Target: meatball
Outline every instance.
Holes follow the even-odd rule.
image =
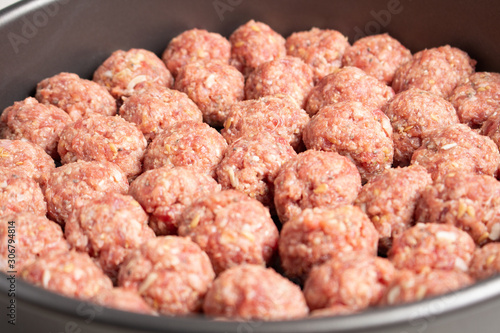
[[[446,98],[452,93],[455,87],[467,79],[474,71],[476,61],[471,59],[465,51],[447,45],[439,47],[423,50],[414,54],[411,60],[401,65],[395,72],[392,84],[393,89],[397,93],[408,89],[412,87],[428,91],[439,96]]]
[[[47,183],[47,187],[45,191],[45,198],[47,202],[48,212],[48,217],[57,222],[63,225],[73,210],[84,205],[88,201],[99,196],[104,196],[112,192],[126,194],[128,190],[128,182],[123,172],[115,165],[109,162],[92,162],[78,161],[80,162],[70,163],[57,168],[51,172]]]
[[[138,313],[150,315],[157,315],[157,312],[153,310],[153,308],[147,304],[145,300],[136,292],[119,287],[116,287],[109,290],[106,290],[90,299],[90,301],[98,305],[116,309],[118,310]]]
[[[229,39],[231,46],[231,51],[230,64],[234,66],[247,77],[256,67],[265,62],[286,56],[285,40],[282,36],[270,28],[267,24],[251,20],[236,29],[231,35]]]
[[[93,76],[93,80],[108,90],[115,99],[121,100],[122,97],[130,96],[134,91],[137,84],[144,82],[158,84],[169,88],[173,86],[173,76],[166,67],[162,60],[150,51],[143,49],[131,49],[127,51],[119,50],[114,52],[98,67]]]
[[[347,158],[336,153],[308,150],[291,159],[281,167],[274,181],[274,201],[278,216],[282,224],[288,221],[291,217],[300,213],[303,209],[319,207],[333,207],[337,205],[350,204],[355,200],[361,188],[361,177],[354,164]]]
[[[70,124],[72,121],[69,115],[61,109],[51,105],[45,105],[40,103],[32,97],[29,97],[20,102],[15,102],[14,105],[5,109],[0,118],[0,138],[14,140],[26,140],[34,143],[44,149],[47,154],[54,158],[58,158],[57,149],[57,145],[60,139],[61,134],[66,125]]]
[[[31,213],[25,212],[0,217],[0,271],[21,271],[25,265],[30,263],[40,256],[52,253],[68,251],[69,246],[65,239],[60,226],[45,217]],[[14,245],[11,240],[15,241],[15,259],[10,259],[9,254],[9,244]]]
[[[274,182],[279,170],[284,163],[297,155],[293,148],[284,139],[275,137],[266,132],[243,136],[229,145],[223,158],[216,169],[217,178],[223,189],[235,189],[245,193],[251,197],[256,199],[272,209],[274,208],[273,200],[274,194]]]
[[[149,225],[155,231],[156,235],[168,235],[177,234],[177,229],[182,211],[194,201],[197,199],[212,193],[219,192],[222,188],[213,178],[204,173],[200,173],[188,167],[177,167],[173,168],[163,167],[156,169],[147,171],[141,175],[130,184],[129,192],[141,205],[150,216]]]
[[[454,171],[463,171],[489,175],[495,175],[499,166],[500,160],[500,154],[498,148],[492,140],[487,137],[480,135],[464,124],[454,124],[433,131],[423,139],[421,147],[416,150],[412,156],[411,164],[421,165],[426,168],[431,175],[433,180],[437,180]]]
[[[154,310],[165,315],[184,315],[199,312],[202,306],[204,296],[212,285],[215,275],[207,255],[194,243],[186,238],[174,236],[161,236],[148,241],[129,255],[121,266],[118,278],[118,285],[127,289],[137,291]]]
[[[277,247],[279,233],[268,211],[260,202],[234,190],[224,190],[201,198],[197,200],[183,212],[179,224],[179,235],[189,237],[201,247],[208,255],[217,274],[234,266],[246,263],[265,266],[270,260]]]
[[[396,70],[403,64],[411,60],[412,56],[411,52],[397,40],[391,37],[388,33],[368,36],[362,38],[353,43],[353,45],[346,50],[343,56],[342,61],[343,66],[352,66],[357,67],[363,70],[368,74],[389,85],[391,84]]]
[[[393,160],[393,152],[392,129],[389,119],[382,111],[368,107],[359,102],[341,102],[336,104],[327,106],[321,109],[304,128],[303,139],[305,146],[310,149],[336,152],[347,157],[352,160],[359,170],[363,182],[367,181],[391,167]]]
[[[219,132],[205,123],[201,123],[190,121],[177,123],[158,135],[147,148],[144,159],[144,170],[149,170],[162,167],[191,166],[197,168],[202,172],[215,177],[215,169],[223,157],[224,152],[227,148],[227,144],[225,140]]]
[[[477,244],[481,245],[490,240],[495,241],[500,240],[500,182],[491,176],[462,172],[450,172],[442,179],[424,191],[416,209],[415,218],[417,222],[439,222],[453,225],[469,233]]]
[[[246,99],[257,99],[261,97],[281,94],[286,95],[293,99],[300,107],[305,107],[306,99],[314,85],[313,78],[313,73],[311,67],[298,58],[290,56],[276,59],[259,65],[248,77],[245,84],[245,95]]]
[[[500,150],[500,108],[499,110],[493,113],[484,123],[481,129],[481,134],[489,137],[497,146]]]
[[[388,86],[356,67],[343,67],[324,77],[311,91],[308,97],[305,108],[310,115],[314,115],[322,108],[328,105],[346,101],[358,101],[373,109],[383,107],[394,95],[394,91]]]
[[[38,83],[35,97],[39,102],[47,105],[51,104],[67,112],[73,121],[89,114],[94,113],[111,116],[116,114],[117,108],[116,101],[106,88],[93,81],[80,78],[77,74],[63,72],[49,78],[45,79]]]
[[[96,261],[106,274],[115,280],[119,267],[127,255],[146,241],[155,237],[153,230],[148,227],[148,217],[138,202],[130,196],[114,193],[106,193],[106,195],[89,200],[85,205],[77,208],[71,213],[65,225],[65,236],[69,244],[78,251],[88,253]]]
[[[322,264],[333,256],[348,252],[365,253],[376,255],[377,251],[378,233],[369,219],[358,207],[348,205],[331,208],[321,208],[305,209],[299,214],[292,217],[282,228],[279,241],[279,252],[283,267],[287,276],[304,280],[314,265]]]
[[[71,126],[66,127],[61,134],[61,139],[58,146],[58,151],[61,157],[61,163],[66,164],[80,160],[89,161],[108,161],[117,165],[126,175],[130,180],[142,172],[142,162],[147,143],[146,139],[139,129],[119,116],[91,115],[78,120]]]
[[[162,59],[171,73],[176,76],[181,68],[187,64],[193,62],[200,60],[209,60],[218,59],[228,64],[231,52],[231,45],[227,39],[220,34],[201,29],[194,28],[183,32],[170,41],[162,56]]]
[[[25,266],[20,273],[20,278],[40,287],[66,296],[83,300],[87,300],[112,288],[112,282],[97,265],[92,260],[87,253],[73,251],[54,252],[38,258],[33,262]]]
[[[18,172],[9,168],[0,167],[0,216],[24,212],[29,212],[43,216],[47,214],[47,205],[44,199],[44,195],[38,183],[30,177],[26,176],[23,172]]]
[[[244,99],[244,89],[245,81],[243,75],[236,69],[232,66],[219,60],[201,60],[186,65],[180,69],[175,82],[175,89],[185,93],[197,104],[203,114],[203,118],[205,122],[212,126],[222,126],[227,116],[226,108],[232,104]]]
[[[317,82],[327,75],[331,73],[342,66],[342,56],[346,50],[350,45],[346,36],[336,30],[312,28],[311,30],[292,33],[286,40],[285,46],[288,55],[301,58],[304,62],[312,67],[314,76],[314,81]]]
[[[475,279],[480,280],[488,278],[492,276],[500,274],[500,243],[496,242],[494,243],[490,243],[485,245],[481,248],[477,248],[472,259],[469,270],[469,274]]]
[[[277,273],[273,269],[255,265],[246,264],[234,267],[225,271],[215,279],[213,286],[208,292],[203,305],[204,313],[209,316],[234,320],[255,320],[264,321],[297,319],[308,316],[308,309],[303,294],[299,287]]]

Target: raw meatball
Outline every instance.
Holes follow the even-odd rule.
[[[155,231],[156,235],[164,235],[177,234],[177,229],[182,211],[194,201],[197,199],[212,193],[219,192],[222,188],[213,178],[204,173],[200,173],[188,167],[177,167],[173,168],[164,167],[147,171],[141,175],[131,183],[129,190],[129,194],[133,196],[150,216],[149,225]]]
[[[119,116],[91,115],[78,120],[71,126],[66,127],[61,135],[61,139],[58,146],[58,151],[61,157],[61,163],[66,164],[80,160],[89,161],[108,161],[117,165],[126,175],[130,180],[142,172],[142,162],[147,143],[146,139],[139,129]]]
[[[316,114],[322,108],[328,105],[346,101],[356,101],[361,102],[371,109],[381,108],[394,96],[394,92],[391,88],[375,78],[367,74],[362,70],[356,67],[343,67],[324,77],[310,92],[305,109],[311,116]]]
[[[209,316],[234,320],[256,320],[260,321],[285,320],[307,317],[308,309],[303,294],[299,287],[277,273],[273,269],[260,266],[247,264],[238,266],[225,271],[214,281],[214,285],[208,292],[203,305],[204,313]]]
[[[247,77],[256,67],[265,62],[286,56],[285,40],[282,36],[270,28],[267,24],[251,20],[236,29],[231,35],[229,39],[232,47],[231,50],[230,64],[234,66]]]
[[[283,267],[287,276],[304,280],[314,265],[322,264],[333,256],[348,252],[365,253],[376,255],[377,251],[378,233],[369,219],[358,207],[348,205],[331,208],[321,208],[305,209],[298,215],[293,216],[282,228],[279,241],[279,252]]]
[[[237,191],[231,190],[227,190],[209,195],[197,200],[183,212],[179,227],[179,235],[189,237],[201,247],[208,255],[217,274],[234,266],[246,263],[265,266],[270,260],[277,247],[279,233],[267,209],[257,201]]]
[[[442,97],[447,98],[453,91],[455,87],[467,79],[474,71],[476,61],[471,59],[465,52],[459,49],[448,45],[439,47],[423,50],[414,54],[413,58],[409,61],[401,65],[395,72],[392,87],[396,93],[406,90],[412,87],[428,91]]]
[[[417,222],[436,222],[454,225],[470,234],[477,244],[481,245],[490,240],[500,240],[500,182],[491,176],[462,172],[450,172],[442,179],[424,191],[415,212],[415,218]]]
[[[225,140],[219,132],[205,123],[201,123],[190,121],[175,124],[157,136],[147,148],[144,159],[144,169],[145,171],[162,167],[191,166],[197,168],[203,172],[215,177],[215,169],[223,157],[224,152],[227,148],[227,144]]]
[[[287,54],[293,56],[301,58],[307,64],[313,68],[314,78],[315,82],[317,82],[327,75],[331,73],[342,66],[342,57],[345,51],[350,45],[346,36],[335,30],[312,28],[311,30],[292,33],[286,40],[286,48]]]
[[[137,292],[129,290],[120,287],[116,287],[110,290],[106,290],[90,299],[90,301],[99,305],[123,311],[133,312],[150,315],[157,315],[157,312],[153,310],[153,308],[147,304],[144,300]]]
[[[119,50],[114,52],[98,67],[93,76],[93,80],[108,90],[114,98],[119,100],[123,97],[130,96],[134,91],[136,85],[142,82],[148,82],[148,84],[158,84],[169,88],[173,86],[173,76],[166,67],[162,60],[150,51],[143,49],[131,49],[127,51]]]
[[[336,152],[347,157],[352,160],[359,170],[364,183],[392,166],[393,158],[392,128],[389,119],[382,111],[368,107],[359,102],[341,102],[322,108],[305,127],[303,133],[303,140],[306,147],[312,149]]]
[[[469,274],[475,279],[480,280],[488,278],[492,276],[500,274],[500,243],[496,242],[494,243],[490,243],[485,245],[481,248],[477,248],[472,259],[469,270]]]
[[[11,168],[0,167],[0,216],[24,212],[29,212],[43,216],[47,214],[47,205],[44,199],[44,195],[38,183],[30,177],[26,176],[23,172],[19,172],[9,169]]]
[[[245,95],[246,99],[257,99],[261,97],[281,94],[286,95],[293,99],[301,108],[305,107],[306,99],[314,85],[313,80],[313,73],[311,67],[298,58],[290,56],[276,59],[259,65],[248,77],[245,84]]]
[[[64,237],[61,227],[52,221],[48,220],[45,216],[36,215],[32,213],[19,213],[17,214],[0,216],[0,271],[21,271],[25,265],[30,263],[40,256],[52,253],[68,251],[69,246]],[[9,245],[15,246],[15,259],[9,258]],[[11,239],[16,243],[11,243]]]
[[[421,146],[423,138],[433,131],[459,122],[456,112],[452,104],[443,98],[429,92],[415,88],[411,88],[398,94],[381,109],[390,120],[393,128],[394,154],[394,161],[396,165],[403,166],[410,164],[411,158],[415,150]]]
[[[57,145],[61,134],[66,125],[70,124],[72,120],[68,114],[62,110],[52,105],[45,105],[40,103],[32,97],[29,97],[20,102],[15,102],[13,106],[6,108],[1,115],[0,120],[0,137],[5,139],[16,140],[26,140],[34,143],[44,149],[47,154],[54,158],[57,158]]]
[[[275,137],[267,132],[262,132],[244,136],[229,145],[223,158],[216,169],[217,178],[223,189],[235,189],[245,193],[263,203],[265,206],[273,208],[274,186],[274,182],[279,170],[284,163],[297,155],[293,148],[284,139]]]
[[[222,126],[227,116],[226,108],[232,104],[244,99],[244,89],[245,81],[243,75],[236,69],[232,66],[219,60],[203,60],[190,63],[180,69],[175,82],[175,89],[185,93],[194,101],[203,113],[203,117],[205,122],[212,126]]]
[[[38,83],[35,97],[39,102],[47,105],[51,104],[67,112],[73,121],[89,114],[94,113],[111,116],[116,114],[117,108],[116,101],[107,90],[96,82],[80,78],[77,74],[63,72]]]
[[[106,195],[89,200],[84,206],[76,208],[71,214],[65,224],[65,236],[69,244],[78,251],[88,253],[96,261],[106,274],[115,280],[119,267],[129,253],[146,241],[155,237],[153,230],[148,227],[148,217],[138,202],[130,196],[114,193],[106,193]]]
[[[227,39],[220,34],[201,29],[194,28],[183,32],[170,41],[162,56],[162,59],[171,73],[175,76],[177,76],[179,69],[189,63],[206,59],[208,60],[217,59],[229,64],[231,49],[231,45]]]
[[[291,217],[300,213],[304,209],[318,207],[333,207],[337,205],[350,204],[355,200],[361,188],[361,178],[354,164],[347,158],[336,153],[308,150],[291,159],[281,167],[274,181],[275,190],[274,201],[278,216],[282,224],[288,221]]]
[[[412,57],[411,52],[398,41],[388,34],[384,34],[374,35],[365,37],[358,40],[349,48],[345,52],[342,59],[343,66],[352,66],[357,67],[363,70],[368,74],[389,85],[391,84],[396,70],[403,64],[411,60]]]
[[[88,201],[99,196],[104,196],[112,192],[123,194],[128,193],[128,182],[123,172],[115,165],[109,162],[90,162],[80,161],[61,166],[52,171],[49,177],[45,193],[48,209],[48,217],[57,222],[63,225],[73,210],[84,205]]]
[[[150,240],[130,254],[120,268],[118,279],[119,286],[136,291],[145,299],[148,304],[161,314],[168,315],[185,315],[200,312],[204,296],[212,285],[215,275],[207,255],[198,246],[187,238],[172,236],[162,236]]]
[[[83,300],[87,300],[112,288],[112,282],[97,265],[92,260],[87,253],[77,252],[73,251],[57,252],[51,253],[37,259],[24,267],[19,276],[23,279],[35,285],[43,288],[66,296]]]
[[[491,115],[484,123],[481,129],[481,134],[482,134],[489,137],[497,146],[500,150],[500,107],[499,110],[498,110]]]
[[[454,171],[462,171],[490,175],[495,175],[500,163],[500,156],[499,149],[492,140],[487,137],[480,135],[464,124],[454,124],[431,132],[427,137],[423,139],[421,147],[414,152],[411,163],[425,167],[434,180],[438,180],[447,174]]]

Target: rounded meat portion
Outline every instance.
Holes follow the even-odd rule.
[[[81,160],[86,161],[107,161],[116,164],[126,175],[130,180],[142,172],[142,162],[147,143],[146,139],[142,133],[135,125],[128,122],[119,116],[91,115],[78,120],[71,126],[66,127],[61,134],[61,139],[58,146],[58,151],[61,157],[61,162],[65,164]]]
[[[292,158],[281,167],[274,181],[274,201],[278,216],[282,224],[286,223],[291,217],[300,213],[303,209],[319,207],[333,207],[337,205],[350,204],[355,200],[361,188],[361,177],[354,164],[347,158],[336,153],[311,150],[307,150]]]
[[[89,114],[94,113],[111,116],[116,114],[117,108],[116,101],[106,88],[93,81],[80,78],[77,74],[63,72],[45,79],[38,83],[35,98],[41,103],[48,105],[50,104],[60,108],[69,114],[72,120],[74,121]]]
[[[412,56],[411,52],[397,40],[386,33],[376,35],[366,36],[354,42],[352,46],[348,48],[343,55],[342,62],[342,66],[352,66],[357,67],[363,70],[368,74],[389,85],[391,84],[396,70],[403,64],[411,60]]]
[[[107,307],[112,308],[123,311],[132,312],[150,315],[158,315],[156,311],[150,306],[146,302],[136,291],[128,290],[120,287],[116,287],[109,290],[106,290],[90,299],[90,301],[98,305]]]
[[[118,277],[118,285],[124,288],[138,292],[153,309],[161,314],[168,315],[186,315],[199,312],[202,306],[203,300],[212,283],[215,276],[208,256],[201,250],[199,246],[187,238],[172,236],[161,236],[148,241],[130,254],[121,266]]]
[[[340,102],[353,101],[361,102],[371,109],[382,108],[394,95],[392,88],[356,67],[347,66],[339,69],[326,76],[321,80],[317,84],[311,91],[306,103],[305,109],[311,116],[316,114],[319,110],[328,105]]]
[[[484,123],[482,127],[480,132],[481,134],[489,137],[497,146],[500,150],[500,108],[499,110],[493,113]]]
[[[309,311],[302,292],[299,287],[277,273],[273,269],[255,265],[246,264],[231,268],[220,274],[215,280],[213,286],[208,292],[203,305],[204,313],[209,316],[234,320],[263,320],[267,321],[296,319],[306,317]]]
[[[19,172],[9,169],[11,168],[0,167],[0,216],[24,212],[30,212],[42,216],[46,215],[47,211],[47,204],[44,199],[44,195],[38,183],[30,177],[26,176],[23,172]]]
[[[173,168],[163,167],[157,169],[146,171],[133,181],[130,185],[129,192],[141,205],[148,214],[150,214],[149,225],[157,235],[168,235],[177,234],[177,230],[183,210],[198,198],[220,191],[221,187],[213,178],[204,173],[200,173],[188,167],[177,167]]]
[[[189,237],[207,253],[217,274],[232,267],[246,263],[265,266],[270,260],[277,247],[279,233],[267,209],[259,202],[238,191],[230,190],[225,190],[198,199],[182,213],[179,225],[179,235]]]
[[[457,48],[446,45],[440,47],[422,50],[414,54],[411,60],[403,64],[396,70],[392,84],[393,89],[397,93],[408,89],[412,87],[428,91],[441,97],[446,98],[452,93],[455,88],[469,77],[474,71],[476,61],[471,59],[467,53]]]
[[[72,120],[68,114],[61,109],[51,105],[45,105],[40,103],[32,97],[29,97],[20,102],[15,102],[13,106],[6,108],[1,115],[0,120],[0,138],[12,140],[26,140],[34,143],[44,149],[47,154],[54,158],[58,156],[57,149],[57,145],[63,130]]]
[[[303,140],[306,147],[312,149],[336,152],[351,159],[359,170],[364,183],[392,166],[393,159],[393,152],[392,129],[389,119],[382,111],[368,107],[359,102],[341,102],[323,108],[313,117],[303,130]]]
[[[486,279],[492,276],[500,274],[500,242],[495,242],[493,243],[489,243],[480,248],[476,249],[469,268],[469,274],[474,278],[478,280]]]

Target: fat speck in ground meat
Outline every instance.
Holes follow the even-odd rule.
[[[279,233],[267,209],[259,202],[238,191],[232,190],[225,190],[220,192],[206,196],[197,200],[183,212],[179,226],[179,235],[189,237],[201,247],[209,255],[216,274],[234,266],[246,263],[265,266],[270,260],[277,247]]]
[[[500,106],[499,109],[492,114],[484,123],[481,129],[480,133],[484,135],[489,137],[499,148],[500,150]]]
[[[500,274],[500,242],[493,242],[476,249],[469,268],[469,274],[474,278],[478,280],[489,278],[489,277]]]
[[[89,300],[98,305],[125,311],[151,315],[158,315],[156,311],[149,305],[146,302],[136,291],[128,290],[120,287],[116,287],[109,290],[108,289],[98,294]]]
[[[155,231],[156,235],[168,235],[177,234],[177,229],[183,210],[198,198],[220,191],[221,187],[214,179],[205,173],[201,173],[189,167],[177,167],[173,168],[163,167],[144,172],[130,184],[129,192],[142,206],[147,213],[150,214],[149,225]]]
[[[122,265],[118,277],[118,285],[127,289],[137,291],[154,310],[165,315],[186,315],[199,312],[202,306],[203,300],[215,277],[210,261],[206,253],[201,250],[199,246],[187,238],[172,236],[160,236],[148,241],[130,254]]]
[[[30,212],[42,216],[46,215],[47,211],[47,204],[44,199],[44,195],[38,183],[30,177],[25,175],[23,172],[18,172],[9,168],[0,167],[0,216],[24,212]]]
[[[299,287],[280,275],[271,268],[246,264],[229,269],[218,276],[206,297],[203,306],[204,314],[222,319],[241,320],[264,320],[268,321],[297,319],[307,316],[308,310],[303,294]]]

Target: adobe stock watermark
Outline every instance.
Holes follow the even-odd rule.
[[[103,307],[97,304],[93,303],[82,302],[77,306],[76,313],[80,318],[84,319],[85,324],[89,324],[93,322],[97,315],[103,312]],[[69,321],[65,323],[62,331],[56,332],[50,332],[53,333],[82,333],[86,331],[75,321]]]
[[[225,19],[224,15],[228,12],[233,12],[235,8],[241,4],[244,0],[213,0],[212,4],[221,22]]]
[[[378,10],[371,10],[370,14],[373,18],[373,20],[369,21],[365,24],[363,28],[358,26],[354,27],[355,35],[353,40],[357,40],[361,38],[369,35],[373,35],[380,34],[383,28],[387,27],[390,23],[394,15],[398,15],[403,11],[404,7],[400,0],[388,0],[386,8]],[[413,0],[406,0],[411,1]]]

